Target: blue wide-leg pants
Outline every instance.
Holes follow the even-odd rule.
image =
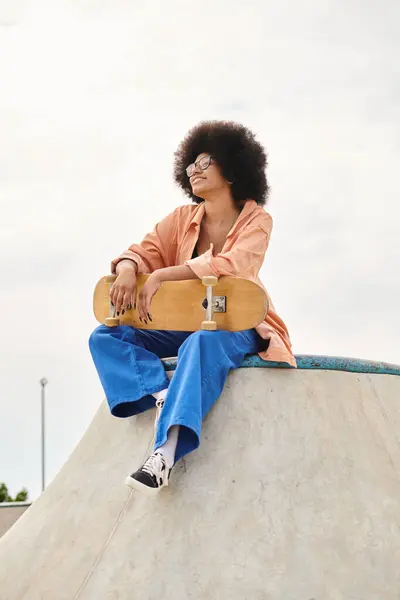
[[[110,328],[101,324],[90,336],[89,347],[112,414],[118,417],[132,416],[155,406],[154,392],[169,388],[157,426],[155,445],[155,450],[166,442],[168,431],[174,424],[180,427],[175,457],[176,461],[199,446],[202,420],[221,394],[229,371],[239,366],[245,355],[259,352],[265,343],[253,329],[239,332],[215,331],[180,332],[172,331],[142,330],[126,326]],[[177,367],[170,382],[167,376],[161,358],[178,356]]]

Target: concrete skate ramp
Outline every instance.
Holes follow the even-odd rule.
[[[379,600],[398,600],[400,591],[400,376],[320,370],[263,369],[247,367],[231,372],[224,393],[205,420],[201,447],[174,468],[169,487],[152,500],[124,486],[124,477],[146,457],[152,441],[154,411],[124,421],[111,417],[104,403],[75,451],[47,490],[0,540],[0,600],[248,600]]]

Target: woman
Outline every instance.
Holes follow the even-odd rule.
[[[175,154],[174,176],[177,183],[194,203],[181,206],[155,226],[139,245],[135,244],[112,262],[112,270],[117,276],[110,293],[118,315],[132,305],[144,323],[151,321],[151,299],[164,281],[189,280],[208,275],[242,277],[262,284],[258,276],[269,241],[272,225],[272,218],[262,207],[267,200],[268,188],[265,171],[267,161],[265,151],[249,130],[237,123],[215,121],[202,123],[190,131]],[[296,367],[287,330],[271,304],[263,323],[255,329],[239,332],[215,331],[179,332],[136,329],[126,326],[111,328],[99,326],[90,337],[90,349],[112,413],[116,417],[132,416],[157,405],[156,430],[154,452],[139,469],[126,479],[126,484],[151,496],[167,485],[171,470],[176,461],[199,446],[202,420],[221,394],[229,370],[239,366],[246,354],[257,353],[265,360],[283,362]],[[178,355],[177,367],[171,382],[167,379],[161,358]],[[136,277],[137,273],[150,273],[148,280],[136,299]]]

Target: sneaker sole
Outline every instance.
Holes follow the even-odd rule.
[[[151,488],[142,483],[135,479],[129,476],[127,476],[125,480],[125,484],[136,491],[140,492],[149,497],[153,497],[157,495],[161,490],[164,486],[157,488]]]

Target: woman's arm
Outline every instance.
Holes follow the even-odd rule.
[[[152,298],[162,283],[166,281],[176,281],[197,279],[197,276],[191,268],[185,265],[180,265],[159,269],[153,272],[149,277],[139,293],[138,308],[139,318],[147,324],[147,319],[151,320],[150,307]]]
[[[146,235],[140,244],[133,244],[124,252],[112,261],[111,266],[111,273],[118,273],[117,266],[121,261],[128,259],[137,265],[136,273],[151,273],[166,266],[169,262],[170,256],[170,247],[175,241],[177,211],[174,211],[155,225],[154,230]]]
[[[272,219],[268,214],[267,218],[263,217],[263,222],[244,229],[238,236],[234,243],[233,247],[230,251],[213,256],[212,249],[194,259],[187,260],[185,265],[156,269],[150,276],[140,292],[138,305],[139,315],[145,322],[151,318],[150,313],[151,300],[163,281],[171,281],[195,279],[208,275],[213,275],[219,277],[224,275],[255,279],[261,267],[269,241],[270,234],[272,227]]]
[[[199,278],[190,267],[186,265],[179,265],[175,266],[159,269],[153,273],[153,277],[161,282],[168,281],[172,281],[191,280]]]
[[[204,276],[212,275],[217,277],[224,276],[228,276],[255,279],[262,265],[269,242],[272,226],[272,218],[268,215],[258,224],[253,224],[245,228],[239,233],[230,250],[226,252],[222,252],[214,256],[211,249],[196,258],[185,261],[185,265],[191,268],[196,275],[200,279]]]

